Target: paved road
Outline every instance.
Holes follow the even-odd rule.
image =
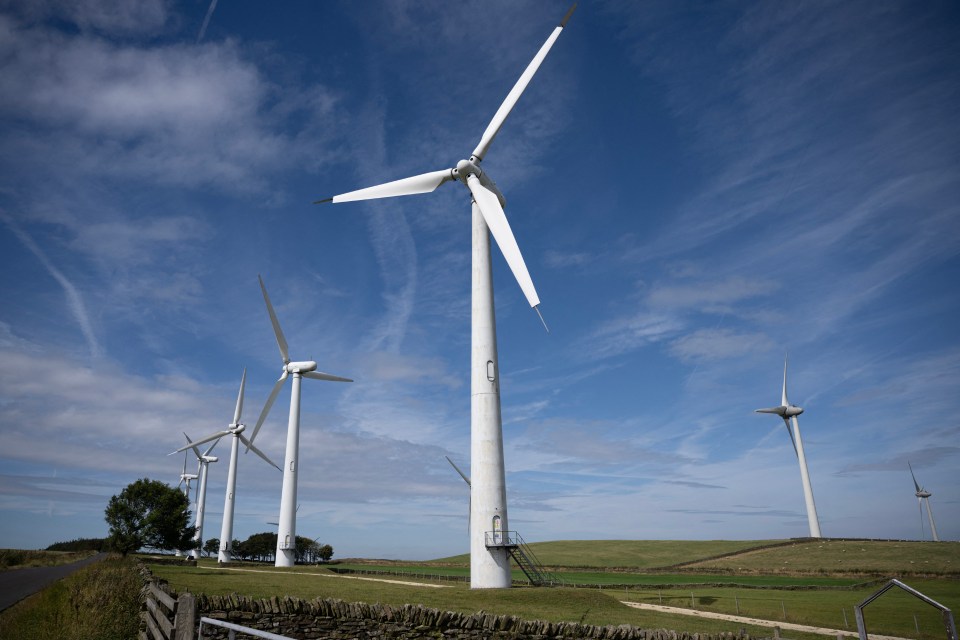
[[[734,615],[687,609],[653,604],[624,601],[620,602],[631,607],[668,613],[724,620],[757,626],[774,627],[816,634],[832,636],[836,638],[843,636],[849,640],[858,636],[858,631],[831,629],[778,621],[773,621]],[[893,636],[886,636],[870,633],[870,638],[877,640],[909,640]]]
[[[69,564],[55,566],[17,569],[0,572],[0,612],[23,599],[37,592],[72,573],[82,567],[106,557],[106,553],[100,553],[88,558]]]

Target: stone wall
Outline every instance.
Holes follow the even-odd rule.
[[[201,594],[196,597],[198,617],[203,616],[303,640],[323,638],[342,640],[357,638],[375,638],[385,640],[414,640],[443,638],[449,640],[513,639],[526,640],[750,640],[749,635],[721,634],[716,635],[683,633],[665,630],[644,630],[627,625],[601,626],[524,620],[511,616],[481,613],[469,614],[432,609],[416,605],[397,607],[379,604],[349,603],[335,599],[318,599],[307,601],[288,597],[264,599],[255,599],[242,596],[210,596]],[[204,625],[203,638],[227,638],[226,629]]]

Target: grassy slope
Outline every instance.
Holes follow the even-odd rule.
[[[94,555],[95,551],[48,551],[5,549],[0,549],[0,571],[12,570],[31,567],[52,566],[71,563]]]
[[[585,567],[611,569],[647,569],[671,566],[677,564],[755,548],[759,546],[778,543],[783,541],[655,541],[612,540],[582,541],[560,541],[529,543],[529,547],[544,565],[559,567]],[[439,563],[462,564],[469,565],[469,555],[465,554],[433,561]]]
[[[960,542],[849,541],[824,539],[798,542],[789,546],[754,550],[733,556],[686,565],[687,570],[719,570],[727,572],[747,571],[767,574],[799,571],[810,572],[863,572],[893,574],[903,574],[927,572],[960,575]]]

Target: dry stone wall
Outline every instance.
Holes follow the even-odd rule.
[[[242,596],[210,596],[201,594],[195,597],[199,615],[303,640],[321,638],[339,640],[370,638],[386,640],[421,640],[442,638],[449,640],[572,640],[576,639],[599,640],[750,640],[749,635],[723,634],[716,635],[683,633],[665,630],[646,630],[626,625],[614,626],[598,626],[525,620],[511,616],[480,613],[466,614],[410,605],[399,607],[380,604],[350,603],[335,599],[318,599],[307,601],[288,597],[264,599],[255,599]],[[226,629],[203,625],[203,638],[227,638]]]

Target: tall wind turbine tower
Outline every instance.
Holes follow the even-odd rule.
[[[508,527],[498,361],[489,235],[492,234],[529,304],[539,314],[540,301],[504,211],[505,199],[487,171],[481,168],[481,164],[497,134],[562,31],[575,8],[574,4],[538,51],[498,109],[468,159],[460,160],[454,168],[443,169],[335,196],[318,202],[339,203],[432,192],[446,182],[461,181],[471,194],[472,227],[471,408],[471,544],[471,588],[509,588],[511,583]],[[466,63],[463,71],[475,75],[477,70]]]
[[[218,563],[228,563],[232,561],[232,540],[238,456],[238,448],[241,441],[251,450],[268,463],[279,471],[279,467],[268,458],[261,450],[256,447],[242,434],[246,426],[241,422],[241,418],[244,396],[246,371],[244,370],[239,391],[233,420],[225,430],[216,432],[177,450],[179,452],[213,440],[217,440],[225,436],[231,436],[231,452],[226,489],[218,559]]]
[[[920,511],[921,533],[923,530],[923,504],[926,503],[928,517],[932,534],[933,541],[940,542],[936,529],[934,520],[930,506],[929,499],[933,494],[926,490],[918,483],[912,470],[912,467],[908,460],[908,467],[911,473],[915,487],[916,492],[915,494],[918,500]]]
[[[300,390],[302,377],[326,381],[349,382],[354,380],[316,371],[317,363],[313,361],[291,361],[288,351],[288,346],[262,279],[258,276],[261,289],[275,334],[283,364],[281,376],[275,384],[261,413],[250,439],[253,442],[286,379],[292,375],[293,380],[292,384],[283,480],[275,567],[289,567],[295,564],[297,481],[299,462]]]
[[[783,419],[789,435],[793,444],[799,463],[810,532],[810,537],[818,538],[822,537],[807,466],[797,416],[805,411],[800,407],[790,404],[787,397],[787,359],[785,355],[782,395],[782,401],[780,406],[754,410],[759,413],[767,413],[779,415]]]

